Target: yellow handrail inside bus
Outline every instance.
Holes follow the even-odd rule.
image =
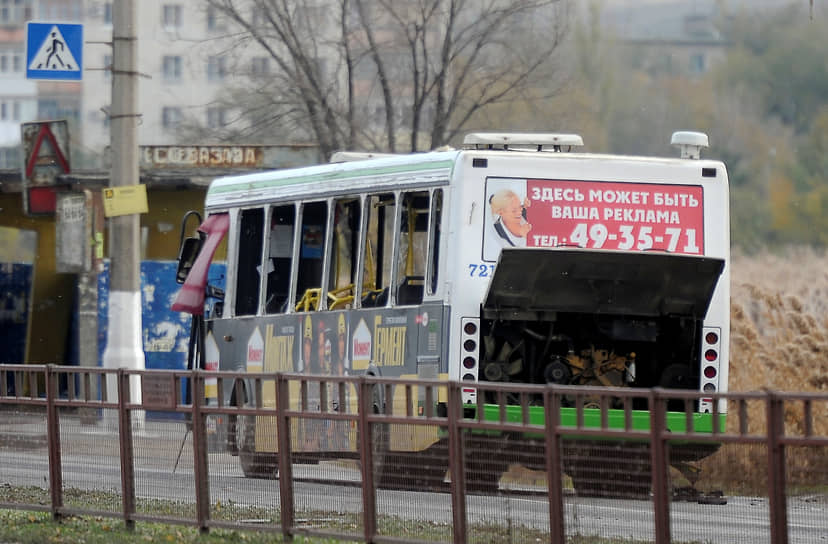
[[[366,240],[365,265],[367,274],[367,278],[363,278],[365,286],[370,289],[376,289],[376,270],[374,254],[371,242],[370,240]]]
[[[328,291],[328,301],[329,299],[328,309],[333,310],[346,306],[348,304],[353,302],[354,297],[353,290],[354,284],[353,283]]]
[[[318,309],[319,297],[322,288],[311,288],[305,290],[305,292],[299,301],[298,300],[295,306],[295,311],[303,311],[305,312],[313,310],[314,311]]]

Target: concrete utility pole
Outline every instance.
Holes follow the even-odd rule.
[[[103,367],[109,369],[145,369],[145,362],[141,334],[142,327],[140,285],[140,216],[136,214],[109,217],[110,291],[109,295],[107,344],[103,356]],[[140,179],[137,141],[138,109],[137,90],[137,30],[136,26],[137,0],[115,0],[113,7],[113,44],[112,87],[110,120],[112,164],[110,182],[112,188],[139,184]],[[141,402],[140,382],[135,376],[130,383],[131,402]],[[113,376],[107,379],[107,398],[116,399],[117,385]]]

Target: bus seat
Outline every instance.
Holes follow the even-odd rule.
[[[381,290],[372,290],[364,292],[361,303],[362,307],[381,307],[386,305],[388,297],[388,287]]]
[[[405,276],[402,283],[397,288],[397,304],[402,305],[416,305],[422,303],[424,280],[423,276]]]

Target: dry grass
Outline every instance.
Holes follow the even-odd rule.
[[[731,357],[729,386],[732,391],[750,391],[768,388],[785,391],[805,392],[828,391],[828,253],[800,248],[791,248],[780,254],[763,253],[749,257],[734,251],[732,262],[732,304]]]
[[[748,256],[735,250],[732,257],[731,340],[729,389],[733,392],[757,391],[767,389],[791,392],[828,392],[828,254],[805,248],[789,248],[779,253],[762,253]],[[727,488],[759,491],[766,487],[766,451],[762,448],[728,444],[704,463],[705,480],[713,485]],[[796,488],[828,485],[828,457],[823,448],[800,448],[794,455],[788,454],[788,483]],[[802,405],[786,405],[785,428],[787,434],[800,435],[804,432]],[[749,432],[753,433],[766,431],[764,403],[750,403],[748,407]],[[828,404],[813,403],[813,432],[825,436],[828,432]],[[731,405],[727,431],[736,432],[738,428],[735,406]]]

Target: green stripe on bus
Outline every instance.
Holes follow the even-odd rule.
[[[450,170],[456,161],[450,160],[442,160],[433,162],[411,163],[401,165],[328,172],[312,175],[306,175],[245,182],[241,181],[235,184],[219,187],[211,186],[207,194],[224,193],[243,190],[278,187],[328,181],[338,181],[368,176],[385,175],[409,172],[414,173],[431,170],[446,169]]]
[[[691,415],[693,432],[706,433],[713,433],[713,413],[695,413]],[[648,431],[650,427],[650,412],[646,410],[632,410],[630,413],[631,429],[637,431]],[[667,412],[667,428],[674,432],[687,432],[687,421],[685,412]],[[607,424],[609,429],[625,429],[625,413],[623,409],[608,409],[607,414]],[[583,412],[583,427],[588,428],[601,428],[601,409],[585,408]],[[560,411],[562,426],[575,427],[577,423],[576,408],[562,407]],[[544,407],[534,406],[529,408],[529,425],[545,425]],[[521,406],[511,405],[506,407],[506,421],[516,423],[523,421]],[[500,420],[500,406],[489,404],[484,406],[484,417],[486,421],[496,422]],[[719,432],[725,432],[726,414],[719,414]]]

